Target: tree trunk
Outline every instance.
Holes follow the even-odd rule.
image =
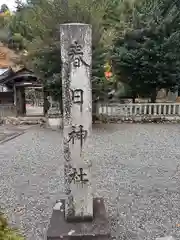
[[[155,103],[156,101],[157,93],[157,89],[153,89],[151,95],[151,103]]]
[[[48,111],[48,105],[47,101],[49,101],[47,99],[48,93],[44,88],[43,91],[43,99],[44,97],[43,109],[44,115],[45,117]]]
[[[168,97],[169,89],[166,89],[166,97]]]
[[[62,97],[59,101],[60,111],[63,116],[63,104]]]
[[[95,123],[96,119],[97,103],[98,102],[94,101],[92,103],[92,122]]]
[[[133,92],[132,95],[132,102],[135,103],[136,96],[137,96],[135,92]]]
[[[60,97],[59,102],[59,109],[61,114],[60,118],[61,116],[61,122],[60,129],[63,129],[64,128],[63,115],[63,102],[62,97]]]

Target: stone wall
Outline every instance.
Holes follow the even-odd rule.
[[[0,104],[0,119],[7,117],[16,116],[16,106],[15,108],[14,104]]]

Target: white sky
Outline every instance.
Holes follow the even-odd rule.
[[[15,0],[0,0],[0,6],[3,4],[7,4],[7,6],[8,6],[10,10],[15,10]],[[22,1],[25,2],[25,1],[26,0]]]

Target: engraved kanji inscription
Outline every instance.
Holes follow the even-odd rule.
[[[88,182],[89,180],[87,178],[87,174],[82,171],[84,171],[83,168],[79,168],[79,172],[78,173],[76,168],[73,168],[73,172],[70,174],[71,180],[71,182],[74,181],[74,183],[80,183],[84,184]]]
[[[74,89],[76,90],[71,90],[72,92],[72,99],[73,103],[78,103],[83,104],[83,90],[81,89]]]
[[[71,90],[72,98],[73,103],[75,104],[79,104],[80,106],[80,110],[82,113],[83,99],[83,90],[81,89],[74,89],[76,90]]]
[[[73,145],[75,142],[75,140],[80,140],[80,145],[82,149],[83,144],[83,140],[85,140],[87,136],[87,130],[84,130],[82,125],[79,125],[78,130],[77,130],[75,126],[72,126],[72,131],[68,134],[69,136],[68,142],[72,142]]]
[[[69,55],[70,60],[73,62],[73,66],[76,67],[80,67],[82,60],[83,55],[82,46],[80,44],[79,45],[77,41],[74,41],[70,46],[68,55]]]

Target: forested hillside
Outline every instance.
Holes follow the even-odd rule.
[[[30,0],[25,5],[18,0],[16,12],[10,13],[6,5],[1,6],[0,29],[0,39],[5,45],[14,50],[19,54],[22,64],[31,69],[41,77],[45,86],[51,89],[53,97],[61,98],[61,69],[59,35],[59,24],[67,22],[82,22],[92,24],[93,30],[93,61],[92,72],[93,94],[94,99],[96,98],[105,99],[111,97],[107,93],[111,92],[113,96],[119,97],[126,94],[135,99],[136,95],[150,97],[154,103],[158,90],[164,88],[174,91],[178,89],[180,84],[180,40],[180,23],[179,0],[106,0],[70,0],[66,1]],[[104,75],[104,65],[109,62],[112,66],[113,76],[107,80]]]

